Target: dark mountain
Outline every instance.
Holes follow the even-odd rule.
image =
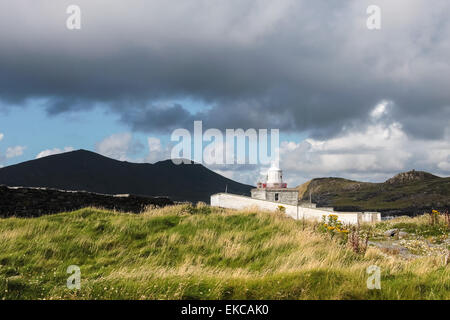
[[[161,161],[154,164],[138,163],[132,163],[114,160],[86,150],[78,150],[25,162],[0,169],[0,184],[9,186],[42,187],[54,188],[66,190],[80,190],[108,194],[129,194],[153,196],[166,196],[175,201],[203,201],[209,203],[210,195],[219,192],[224,192],[226,187],[230,193],[249,195],[252,186],[239,183],[219,175],[199,164],[184,164],[176,165],[170,160]]]
[[[428,212],[432,209],[443,210],[450,210],[450,177],[446,178],[439,177],[426,172],[412,170],[412,171],[401,173],[393,177],[382,183],[371,183],[355,181],[339,178],[320,178],[311,180],[299,187],[300,198],[306,201],[309,200],[309,195],[311,194],[312,201],[321,206],[333,206],[336,210],[343,211],[376,211],[381,212],[387,215],[410,215],[421,214]]]

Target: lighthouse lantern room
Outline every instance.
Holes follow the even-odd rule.
[[[283,188],[287,188],[287,184],[283,182],[283,177],[282,170],[273,164],[272,166],[268,171],[264,182],[258,182],[257,184],[257,188],[260,189],[264,189],[277,188],[275,189]]]

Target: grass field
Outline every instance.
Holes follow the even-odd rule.
[[[178,205],[159,209],[152,209],[137,215],[94,209],[87,209],[30,219],[10,218],[0,220],[0,298],[5,299],[450,299],[450,273],[441,256],[433,255],[406,260],[394,255],[389,255],[376,248],[369,248],[365,254],[358,254],[328,236],[319,232],[314,224],[305,224],[276,213],[249,211],[229,211],[202,205]],[[366,269],[373,264],[381,268],[381,290],[368,290],[366,284],[367,278]],[[66,287],[68,265],[78,265],[81,270],[81,290],[71,290]],[[409,219],[410,229],[417,220]],[[387,226],[376,226],[382,229]]]

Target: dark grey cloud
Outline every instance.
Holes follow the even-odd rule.
[[[0,4],[0,39],[2,46],[0,53],[0,99],[5,103],[19,105],[32,98],[48,98],[44,108],[51,114],[88,109],[100,103],[117,113],[122,121],[138,132],[168,131],[178,127],[191,128],[193,120],[205,120],[205,126],[223,128],[279,128],[286,131],[308,131],[314,137],[330,137],[341,131],[344,126],[357,126],[363,124],[371,110],[382,100],[394,101],[395,107],[391,114],[409,134],[437,140],[448,127],[450,99],[450,72],[449,57],[450,23],[445,13],[450,9],[448,1],[436,0],[431,7],[426,0],[377,1],[382,10],[382,30],[370,31],[365,27],[366,9],[372,1],[227,1],[215,2],[191,0],[181,2],[159,1],[76,1],[82,11],[82,30],[70,31],[65,28],[66,8],[73,1],[17,1]],[[188,105],[158,103],[185,98],[199,101],[210,108],[194,112]]]
[[[134,131],[147,131],[151,130],[156,131],[173,130],[179,128],[188,128],[192,127],[195,117],[191,114],[179,104],[173,104],[175,105],[163,106],[145,106],[138,108],[129,109],[122,114],[121,120],[126,123],[129,123]]]

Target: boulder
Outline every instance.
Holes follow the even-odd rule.
[[[387,237],[393,237],[400,231],[397,229],[390,229],[388,230],[383,234]]]

